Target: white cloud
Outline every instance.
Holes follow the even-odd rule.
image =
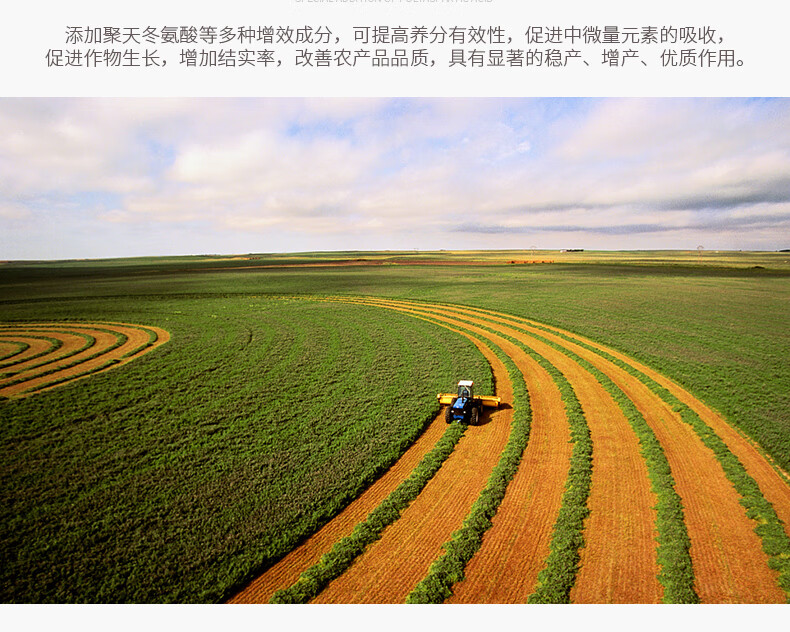
[[[362,242],[387,243],[394,230],[421,246],[445,247],[448,234],[463,226],[473,244],[500,247],[507,232],[562,236],[576,229],[597,240],[628,229],[651,245],[675,230],[724,234],[736,222],[744,239],[749,239],[749,217],[760,217],[753,231],[773,220],[784,227],[790,198],[790,108],[787,100],[756,102],[707,99],[522,100],[510,99],[436,99],[414,100],[348,99],[9,99],[0,102],[0,219],[43,217],[55,213],[68,232],[70,214],[88,214],[105,226],[142,225],[161,232],[200,224],[232,241],[232,233],[289,233],[295,243],[315,244],[324,233],[327,248],[344,248],[343,238],[353,235]]]

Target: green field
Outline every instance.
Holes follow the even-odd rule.
[[[0,322],[86,320],[121,321],[161,327],[173,334],[170,342],[128,365],[27,399],[0,401],[0,439],[2,512],[0,578],[2,602],[203,602],[220,600],[254,571],[266,567],[337,512],[399,456],[438,410],[435,392],[450,389],[459,377],[473,377],[485,392],[493,387],[489,367],[470,341],[431,323],[375,307],[308,300],[331,296],[376,296],[479,306],[556,325],[625,352],[678,381],[755,440],[783,469],[790,469],[790,269],[790,253],[647,252],[525,252],[317,253],[231,257],[184,257],[0,264]],[[551,260],[552,264],[518,265],[522,260]],[[354,265],[297,267],[341,261]],[[462,265],[405,265],[454,261]]]

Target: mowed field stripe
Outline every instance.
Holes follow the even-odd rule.
[[[519,343],[544,358],[564,375],[573,389],[580,404],[589,429],[593,445],[592,485],[587,504],[591,512],[585,523],[584,537],[585,545],[581,550],[581,567],[571,595],[571,601],[585,603],[655,603],[661,601],[662,589],[657,579],[658,571],[656,552],[655,507],[657,499],[651,490],[646,466],[640,452],[637,437],[620,408],[611,396],[591,374],[566,355],[539,340],[511,327],[474,317],[466,310],[447,307],[441,309],[442,313],[452,314],[467,322],[487,327],[513,338]],[[519,353],[518,348],[512,345],[508,352],[511,357]],[[630,552],[628,556],[621,555],[624,548]]]
[[[508,486],[497,512],[491,519],[492,527],[485,533],[479,550],[465,567],[463,579],[454,585],[448,603],[525,603],[535,589],[539,572],[545,568],[554,525],[557,519],[567,478],[572,447],[569,425],[560,391],[551,376],[536,360],[514,345],[503,345],[503,350],[510,355],[522,375],[529,395],[532,416],[529,440],[516,474]]]
[[[754,529],[755,523],[748,518],[740,497],[725,474],[721,464],[690,426],[655,393],[639,380],[597,353],[567,339],[589,342],[582,338],[556,328],[544,326],[534,322],[498,314],[497,318],[520,322],[527,330],[546,337],[586,359],[608,376],[633,401],[659,439],[672,469],[677,491],[683,500],[695,574],[695,589],[704,603],[772,603],[785,601],[786,597],[778,584],[778,572],[768,567],[768,558]],[[761,456],[762,463],[754,463],[756,470],[782,481]],[[590,344],[601,352],[610,353],[609,349],[597,344]],[[624,363],[632,363],[623,354],[616,354]],[[760,455],[752,449],[752,455]]]
[[[392,525],[385,529],[380,539],[368,548],[343,575],[332,582],[312,603],[403,603],[410,592],[427,573],[431,563],[441,554],[441,546],[462,523],[480,492],[486,484],[490,473],[496,464],[510,434],[511,408],[503,408],[483,415],[483,424],[470,427],[453,452],[419,495]],[[511,388],[506,368],[485,343],[480,347],[492,367],[498,394],[506,397]],[[458,325],[451,318],[436,318],[450,325]],[[393,306],[394,311],[412,311]],[[479,334],[472,328],[468,328],[474,337]]]
[[[123,364],[168,341],[169,333],[163,329],[124,323],[32,323],[4,325],[0,329],[0,334],[8,340],[17,337],[22,340],[31,335],[43,334],[60,342],[51,354],[44,355],[40,353],[24,362],[15,363],[9,370],[15,373],[0,380],[0,395],[7,397],[26,396],[56,387],[68,382]]]
[[[44,358],[31,365],[5,388],[0,390],[0,394],[11,395],[36,392],[56,383],[61,383],[65,378],[88,372],[105,361],[96,359],[125,343],[126,337],[123,333],[92,326],[72,326],[67,333],[53,328],[52,332],[63,340],[63,346],[58,350],[57,357],[52,359]],[[73,338],[76,336],[83,337],[84,343],[81,347],[69,342],[68,338]]]
[[[480,549],[468,564],[464,572],[465,579],[452,587],[453,594],[447,601],[455,603],[524,603],[536,590],[539,573],[545,570],[556,534],[556,525],[565,497],[573,448],[566,407],[555,380],[541,365],[514,341],[486,327],[470,324],[464,313],[458,314],[444,307],[422,304],[398,303],[437,317],[440,313],[452,316],[480,335],[485,335],[509,356],[521,372],[533,407],[533,424],[522,464],[506,491],[507,503],[503,502],[492,520],[499,528],[486,532]],[[554,574],[555,567],[551,567],[553,584],[562,575],[561,583],[569,587],[575,579],[575,565],[572,576],[566,576],[567,569],[558,570],[560,575]],[[542,462],[539,468],[528,473],[524,468],[535,464],[530,459],[538,455]],[[478,601],[481,593],[487,593],[491,600]],[[574,513],[577,509],[569,505],[564,511]],[[549,402],[554,405],[550,410],[541,406]],[[498,554],[505,548],[508,552],[503,557]],[[526,492],[527,496],[519,496],[518,491]],[[564,531],[562,538],[571,535]],[[538,443],[542,435],[546,439]]]
[[[63,342],[49,336],[37,336],[33,334],[23,336],[16,334],[9,334],[10,338],[22,347],[20,351],[6,357],[0,364],[0,374],[4,374],[10,371],[16,371],[20,364],[30,361],[38,357],[53,353]],[[4,330],[0,327],[0,340],[5,335]],[[11,340],[6,344],[15,344]]]
[[[25,359],[21,358],[11,366],[5,367],[2,371],[3,377],[0,381],[0,385],[5,385],[11,382],[18,381],[21,377],[29,379],[60,364],[65,364],[67,360],[87,350],[96,345],[96,338],[82,330],[29,329],[25,331],[31,334],[38,333],[42,334],[42,339],[50,344],[50,349],[41,351],[31,357]],[[48,338],[43,338],[45,332]]]
[[[615,351],[600,348],[614,357],[628,364],[662,386],[690,408],[720,437],[727,447],[738,459],[749,474],[753,477],[767,501],[771,503],[783,524],[786,534],[790,537],[790,486],[787,482],[788,473],[779,471],[760,451],[752,441],[742,435],[719,414],[680,386],[650,368]],[[592,341],[584,341],[591,346],[601,348]]]

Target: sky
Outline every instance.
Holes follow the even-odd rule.
[[[0,103],[0,260],[93,258],[185,254],[231,254],[330,250],[550,249],[573,248],[612,250],[657,249],[774,250],[790,247],[790,99],[651,98],[503,99],[473,98],[303,98],[1,98]]]

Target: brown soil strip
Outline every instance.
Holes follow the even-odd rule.
[[[581,552],[581,567],[570,598],[575,603],[660,603],[664,591],[657,580],[658,570],[656,552],[655,506],[657,499],[651,490],[646,465],[639,451],[638,438],[616,402],[597,380],[576,362],[556,349],[517,330],[505,326],[474,318],[466,312],[460,311],[466,321],[485,325],[512,337],[542,356],[563,373],[573,387],[585,415],[593,445],[593,464],[591,489],[588,504],[590,515],[585,524],[585,545]]]
[[[776,603],[786,601],[777,583],[778,573],[770,569],[753,521],[747,517],[744,509],[739,503],[740,498],[713,454],[702,442],[691,427],[683,422],[662,400],[639,381],[617,367],[604,367],[602,362],[596,361],[635,404],[653,430],[664,449],[675,479],[677,491],[683,501],[687,528],[692,545],[690,552],[695,571],[695,588],[702,603]]]
[[[703,603],[776,603],[786,601],[777,583],[778,573],[770,569],[753,521],[747,517],[744,509],[739,503],[740,498],[713,454],[702,442],[690,426],[681,421],[679,416],[642,382],[597,354],[543,330],[528,328],[536,333],[554,341],[589,361],[613,380],[635,404],[653,430],[664,449],[675,479],[676,489],[683,502],[687,528],[692,545],[690,551],[695,572],[695,588]],[[594,346],[614,355],[619,355],[599,345]],[[768,466],[767,470],[778,479],[777,474]],[[632,360],[619,356],[625,361],[635,365]]]
[[[502,266],[517,265],[550,264],[555,260],[503,260],[499,261],[479,260],[458,261],[453,260],[339,260],[326,262],[307,263],[271,264],[237,266],[207,267],[184,269],[183,272],[212,271],[229,271],[255,269],[302,268],[323,268],[361,266],[390,266],[394,265],[401,266]]]
[[[37,392],[60,386],[64,378],[81,377],[83,373],[97,369],[110,360],[120,360],[106,369],[119,366],[160,345],[169,340],[169,334],[164,330],[153,327],[139,329],[132,325],[117,323],[99,323],[95,324],[73,323],[46,323],[25,325],[25,331],[32,330],[63,339],[64,345],[54,354],[55,358],[45,365],[31,368],[30,379],[0,389],[0,394],[7,397],[30,395],[26,391],[33,389]],[[62,358],[63,353],[77,349],[85,344],[85,339],[66,333],[55,333],[65,329],[77,333],[83,333],[93,336],[97,342],[92,346],[68,358]],[[93,359],[87,359],[103,349],[107,349],[117,342],[117,338],[111,333],[99,329],[122,333],[128,338],[122,345]],[[149,341],[148,329],[158,334],[156,342],[130,357],[124,359],[123,356],[141,347]],[[45,371],[49,371],[62,365],[64,369],[35,377]],[[23,373],[7,379],[5,383],[27,376]],[[46,358],[38,358],[30,362],[34,364]],[[59,382],[50,387],[46,386],[55,381]]]
[[[419,495],[394,523],[384,530],[381,538],[360,555],[350,569],[332,583],[311,603],[403,603],[411,590],[427,574],[429,566],[441,553],[441,546],[461,524],[485,484],[508,439],[513,410],[503,407],[496,411],[484,414],[482,425],[470,426],[454,451]],[[497,387],[497,394],[506,402],[512,399],[512,389],[506,369],[499,359],[486,347],[477,343],[492,367]],[[455,325],[450,319],[442,317],[438,319]]]
[[[69,354],[86,347],[86,339],[73,333],[78,330],[72,328],[72,332],[61,331],[27,330],[27,333],[39,333],[60,340],[62,345],[51,353],[45,356],[40,356],[14,365],[3,370],[14,374],[0,380],[0,386],[9,382],[49,370],[61,362],[65,365],[72,358],[77,358],[77,355],[65,357]],[[83,351],[88,354],[93,347],[89,346]],[[86,333],[83,329],[78,333]],[[47,341],[41,341],[46,343],[51,346]]]
[[[569,428],[559,390],[549,374],[532,358],[514,345],[502,349],[512,358],[524,377],[530,398],[532,417],[529,441],[518,470],[510,484],[480,548],[465,568],[465,579],[455,585],[448,603],[524,603],[535,590],[538,573],[544,568],[553,531],[561,503],[572,447]]]
[[[12,363],[0,368],[0,373],[14,371],[18,370],[18,367],[30,357],[46,351],[53,349],[53,343],[47,340],[19,335],[12,331],[8,334],[4,331],[0,331],[0,336],[20,342],[23,342],[31,346],[22,352],[6,359],[1,364]],[[45,334],[52,338],[57,337],[50,334]]]
[[[466,261],[448,260],[431,260],[427,261],[411,260],[392,260],[385,263],[396,265],[425,265],[448,266],[499,266],[519,264],[520,265],[553,263],[553,260],[521,260],[517,261],[513,260],[508,261],[504,260],[470,260]]]
[[[616,402],[597,380],[577,363],[552,347],[510,329],[510,334],[545,358],[560,371],[572,385],[585,415],[593,446],[592,482],[588,502],[590,514],[585,523],[585,546],[580,552],[580,569],[570,597],[573,603],[660,603],[664,591],[657,579],[658,572],[655,529],[657,499],[651,490],[646,464],[640,453],[638,438]]]
[[[532,419],[529,442],[516,475],[509,485],[506,494],[478,551],[466,567],[464,580],[455,585],[448,603],[524,603],[535,590],[538,573],[544,568],[566,481],[572,447],[569,427],[560,393],[551,376],[521,348],[502,337],[470,327],[488,336],[512,359],[523,375],[530,397]],[[442,308],[438,311],[450,316],[449,311]],[[420,306],[428,309],[433,306]]]
[[[698,414],[702,420],[722,439],[730,450],[740,461],[758,484],[764,496],[773,506],[779,518],[784,524],[786,533],[790,536],[790,487],[775,470],[768,459],[761,453],[751,440],[742,435],[719,414],[672,381],[649,368],[616,352],[608,350],[610,354],[628,363],[647,375],[664,387]]]

